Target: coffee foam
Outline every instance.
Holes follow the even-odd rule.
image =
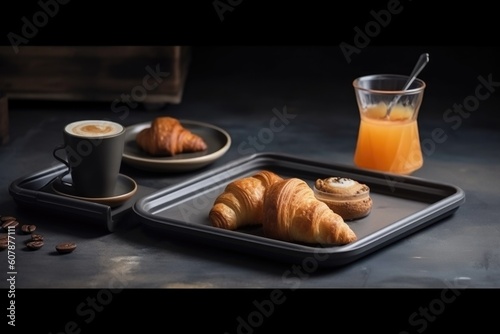
[[[99,120],[91,120],[87,121],[81,121],[72,123],[66,126],[65,130],[69,133],[74,135],[86,137],[94,137],[111,136],[119,133],[123,130],[123,126],[119,124],[111,122]]]

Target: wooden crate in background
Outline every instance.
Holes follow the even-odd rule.
[[[134,102],[158,104],[180,104],[190,59],[190,46],[26,46],[19,48],[17,55],[10,46],[0,46],[0,89],[11,99],[61,100],[80,101],[120,101],[128,98]]]

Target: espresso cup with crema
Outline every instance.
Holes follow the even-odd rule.
[[[81,120],[66,125],[63,130],[63,138],[64,144],[57,146],[53,152],[54,157],[68,167],[68,171],[71,176],[71,185],[74,189],[74,193],[82,197],[89,197],[96,198],[113,196],[120,170],[124,145],[125,133],[125,129],[121,124],[106,120]],[[66,155],[65,159],[55,154],[59,151],[64,149]]]

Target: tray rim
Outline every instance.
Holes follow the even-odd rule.
[[[245,252],[252,250],[254,254],[270,252],[268,257],[273,258],[278,257],[287,262],[296,262],[311,256],[323,256],[328,255],[328,259],[322,261],[317,264],[324,267],[340,266],[354,261],[442,219],[454,213],[465,201],[465,193],[460,187],[447,183],[430,180],[413,176],[400,175],[360,169],[349,165],[328,163],[322,161],[307,159],[294,155],[276,152],[260,152],[228,162],[224,165],[197,175],[180,183],[158,190],[137,200],[132,208],[144,226],[163,231],[168,231],[182,237],[189,237],[203,241],[217,244],[223,248],[227,248],[230,244],[243,241],[243,245],[239,250]],[[437,186],[447,188],[451,194],[433,203],[413,214],[396,221],[391,225],[357,241],[343,246],[323,247],[310,246],[294,243],[275,240],[261,236],[220,229],[210,226],[194,224],[184,224],[157,216],[148,211],[149,204],[163,197],[199,183],[208,178],[254,163],[258,160],[276,160],[276,158],[291,164],[318,166],[322,168],[341,170],[347,173],[353,173],[376,179],[385,178],[393,179],[402,189],[410,184],[416,185]],[[285,257],[273,253],[279,250],[289,252]],[[387,233],[389,227],[396,224],[393,228],[392,235]],[[262,252],[252,246],[262,245]],[[210,234],[214,238],[207,238]]]

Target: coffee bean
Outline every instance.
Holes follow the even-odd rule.
[[[44,242],[42,241],[30,241],[26,244],[29,249],[36,250],[40,249],[44,244]]]
[[[32,234],[31,236],[31,240],[34,241],[43,241],[44,239],[43,235],[39,234]]]
[[[1,222],[4,222],[12,220],[17,220],[17,218],[13,216],[1,216],[0,219]]]
[[[18,227],[19,223],[18,221],[14,219],[15,220],[7,220],[3,222],[2,227],[4,229],[14,228],[15,230]]]
[[[36,226],[31,224],[25,224],[21,226],[22,233],[23,232],[27,234],[34,232],[36,230]]]
[[[61,243],[55,246],[56,249],[60,254],[64,254],[73,252],[76,248],[77,247],[76,243],[70,242],[64,242],[66,243]]]

